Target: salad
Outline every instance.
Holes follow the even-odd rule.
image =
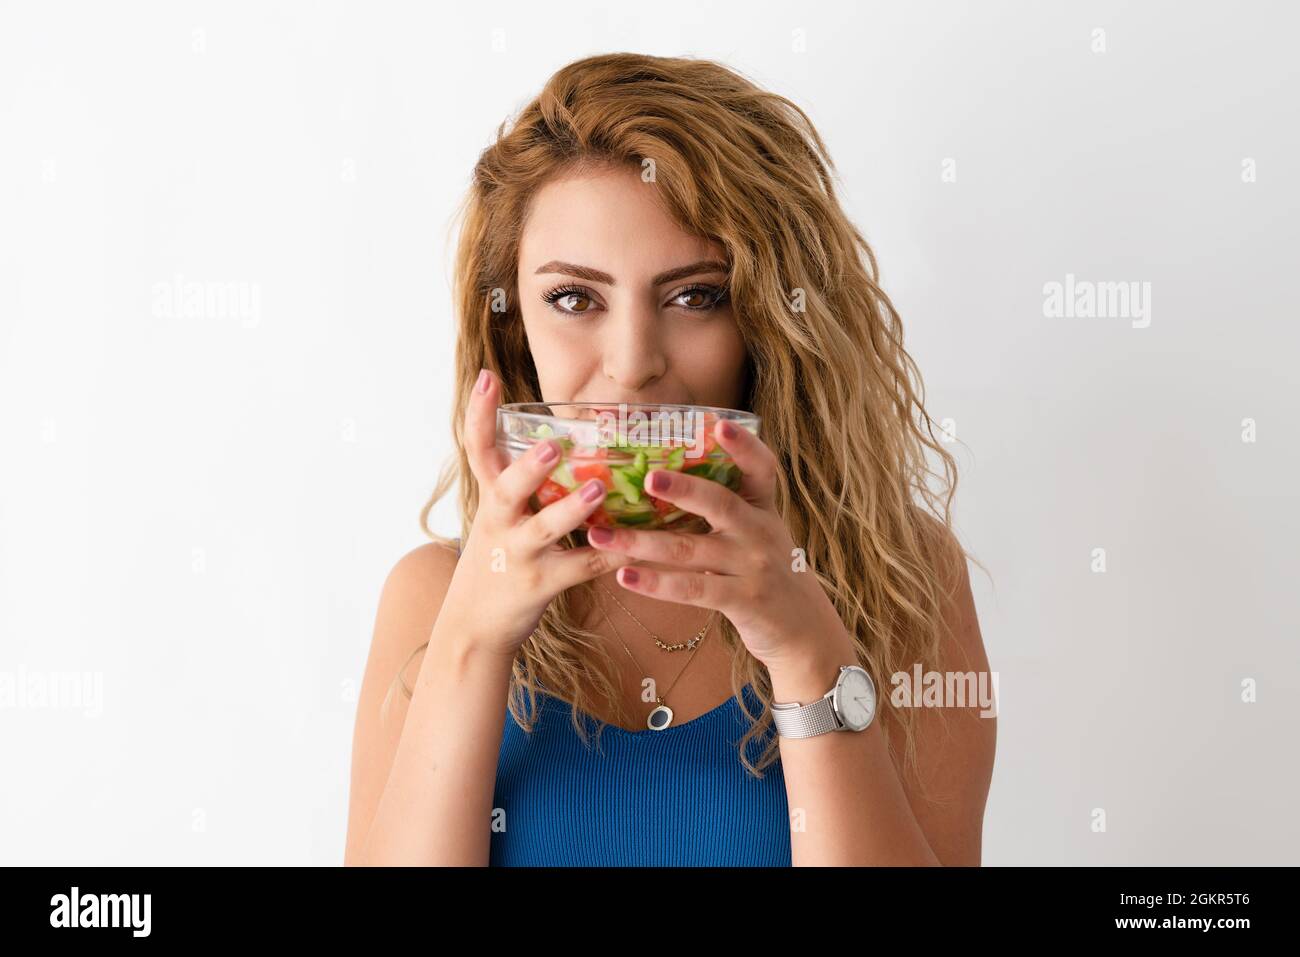
[[[705,416],[704,443],[698,455],[688,459],[684,445],[668,438],[653,446],[628,442],[621,433],[612,446],[577,445],[567,436],[556,436],[550,425],[542,424],[527,433],[534,442],[554,438],[561,448],[561,459],[530,499],[530,505],[537,510],[570,494],[591,479],[598,479],[606,489],[605,499],[580,527],[586,529],[594,526],[686,530],[702,529],[707,524],[703,519],[649,493],[643,487],[645,476],[652,467],[680,471],[716,482],[734,491],[739,489],[742,476],[740,469],[711,436],[716,418]]]

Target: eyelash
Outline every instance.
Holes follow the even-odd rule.
[[[709,312],[722,306],[728,300],[728,293],[725,288],[700,284],[696,284],[683,289],[674,296],[673,300],[695,293],[701,293],[711,297],[709,302],[702,306],[689,306],[681,307],[688,311],[701,312]],[[584,315],[586,312],[571,312],[556,305],[559,300],[569,296],[576,296],[594,301],[588,290],[578,286],[564,285],[553,289],[543,294],[542,300],[563,316],[574,317]]]

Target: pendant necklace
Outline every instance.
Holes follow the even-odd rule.
[[[698,652],[698,645],[707,631],[717,613],[716,610],[710,617],[705,627],[694,641],[694,649],[681,670],[662,696],[656,694],[656,705],[647,718],[647,727],[656,731],[661,731],[669,727],[673,719],[673,711],[666,703],[666,698]],[[602,602],[601,607],[602,614],[638,670],[648,677],[635,658],[611,620]]]
[[[627,609],[607,587],[597,580],[596,584],[630,617],[651,637],[659,648],[666,652],[673,652],[681,650],[693,650],[700,642],[711,625],[716,615],[716,611],[708,617],[704,625],[695,636],[687,641],[673,644],[666,644]]]

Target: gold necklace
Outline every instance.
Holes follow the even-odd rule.
[[[700,642],[711,625],[717,611],[710,615],[704,625],[696,635],[687,641],[673,644],[666,644],[656,635],[652,632],[624,606],[610,590],[597,580],[596,583],[627,614],[645,631],[649,634],[659,648],[667,653],[682,650],[693,650]]]
[[[673,711],[666,705],[666,698],[691,662],[698,651],[698,647],[688,658],[687,661],[662,697],[656,693],[656,706],[647,717],[647,727],[653,730],[660,731],[665,729],[672,723]],[[644,677],[648,677],[633,655],[605,610],[602,603],[600,607],[603,616],[614,632],[618,641],[622,644],[638,671],[642,671]],[[714,611],[706,624],[706,630],[718,612]]]

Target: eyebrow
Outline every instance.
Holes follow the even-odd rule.
[[[593,268],[559,261],[550,261],[538,268],[535,274],[554,273],[574,276],[589,281],[604,284],[612,287],[617,285],[615,279],[607,273]],[[676,280],[703,273],[718,272],[728,273],[728,268],[725,263],[715,260],[703,260],[666,271],[654,277],[650,283],[654,286],[659,286]]]

